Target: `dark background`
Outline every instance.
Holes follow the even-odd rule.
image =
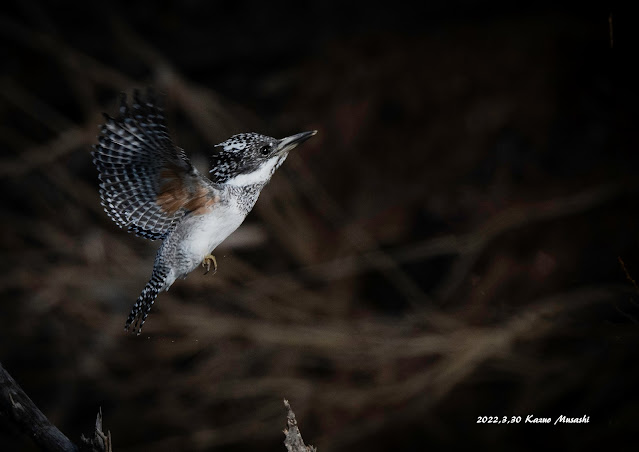
[[[586,8],[547,2],[450,2],[410,7],[388,4],[333,2],[184,2],[49,3],[36,1],[4,4],[0,15],[0,191],[2,195],[0,242],[0,361],[46,414],[72,441],[91,431],[99,406],[117,451],[283,450],[284,398],[290,399],[305,440],[323,451],[431,450],[488,445],[494,450],[537,450],[550,444],[567,449],[609,448],[637,429],[638,401],[639,292],[631,279],[639,278],[638,191],[636,52],[629,43],[635,20],[610,3]],[[293,153],[271,182],[243,226],[216,251],[219,270],[213,277],[197,270],[159,298],[139,338],[121,331],[130,307],[148,279],[157,245],[118,230],[99,206],[96,172],[89,153],[104,111],[116,114],[118,93],[148,86],[162,92],[172,137],[204,169],[211,146],[238,132],[255,131],[278,137],[316,128],[320,133]],[[478,416],[528,416],[590,416],[586,425],[477,425]],[[0,450],[34,450],[33,445],[7,425],[0,425]]]

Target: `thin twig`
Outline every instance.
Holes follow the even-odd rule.
[[[638,286],[636,281],[632,278],[621,256],[618,256],[618,260],[626,277],[626,278],[632,285],[637,293],[639,294],[639,286]]]
[[[610,46],[611,50],[614,46],[613,25],[613,16],[612,11],[609,15],[608,21],[609,23],[609,38]]]

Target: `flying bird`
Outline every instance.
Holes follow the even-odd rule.
[[[151,277],[134,304],[125,324],[125,330],[140,333],[143,325],[159,292],[168,290],[177,278],[183,277],[202,264],[209,272],[211,264],[217,269],[217,262],[211,252],[224,240],[239,227],[256,202],[261,191],[294,148],[318,132],[313,130],[278,139],[256,133],[240,133],[213,147],[209,177],[202,175],[191,163],[182,149],[173,145],[163,113],[150,91],[144,98],[135,90],[132,105],[128,105],[126,95],[122,94],[118,117],[113,118],[105,114],[105,120],[92,155],[99,174],[101,203],[109,217],[121,227],[150,240],[163,240],[155,259]]]

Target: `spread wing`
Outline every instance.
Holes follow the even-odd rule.
[[[216,190],[209,181],[200,175],[190,162],[182,150],[174,146],[170,138],[162,111],[156,104],[149,93],[146,99],[141,99],[139,93],[135,91],[131,108],[127,104],[126,95],[122,93],[119,114],[115,119],[105,115],[106,121],[93,151],[94,163],[99,171],[101,200],[106,212],[120,227],[127,227],[129,231],[153,240],[165,237],[186,214],[203,214],[215,204],[219,198]]]

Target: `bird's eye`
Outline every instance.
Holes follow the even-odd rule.
[[[270,152],[270,146],[266,145],[265,145],[260,148],[260,150],[261,154],[265,156],[269,154]]]

